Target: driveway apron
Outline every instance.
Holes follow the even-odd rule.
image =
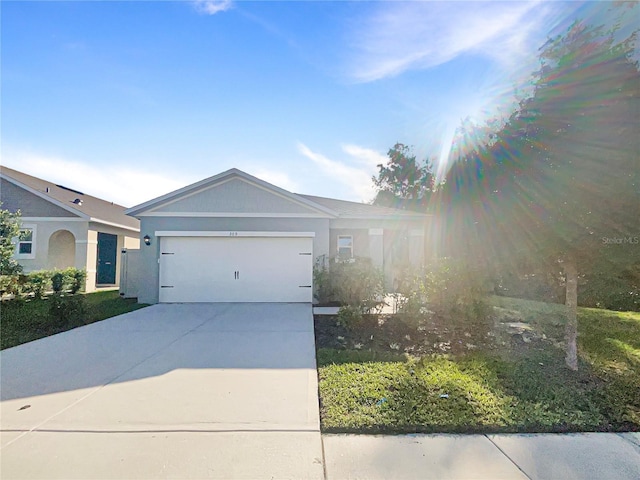
[[[4,478],[85,478],[323,478],[312,311],[308,304],[170,304],[156,305],[1,352],[1,446],[0,475]]]

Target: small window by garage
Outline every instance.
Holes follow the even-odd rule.
[[[27,227],[23,226],[17,239],[16,246],[16,254],[17,258],[30,259],[35,258],[35,227]]]
[[[353,258],[353,236],[349,235],[339,235],[337,238],[337,250],[338,258],[343,259],[348,259]]]

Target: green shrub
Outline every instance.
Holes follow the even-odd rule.
[[[86,271],[83,269],[78,269],[73,267],[69,267],[63,271],[68,280],[69,284],[69,289],[72,294],[74,294],[84,290],[86,278]]]
[[[360,326],[363,322],[363,314],[357,307],[349,305],[344,305],[339,308],[338,314],[337,323],[342,326],[348,329],[354,329]]]
[[[491,308],[487,300],[487,292],[489,288],[484,271],[479,265],[449,258],[444,258],[426,266],[423,270],[406,270],[397,279],[397,304],[398,320],[411,329],[423,327],[447,334],[447,341],[466,344],[473,336],[473,341],[484,341],[492,328]]]
[[[327,262],[322,256],[316,263],[314,270],[314,280],[316,288],[316,298],[322,303],[336,303],[341,306],[338,315],[340,324],[348,328],[354,328],[362,323],[363,315],[380,311],[384,304],[385,293],[383,272],[372,264],[371,259],[359,257],[347,260],[332,258]]]
[[[313,270],[314,290],[314,296],[318,302],[324,304],[333,302],[337,302],[337,298],[336,298],[331,280],[327,258],[325,256],[317,257]]]
[[[24,287],[24,291],[27,293],[33,293],[35,298],[42,298],[45,292],[51,288],[51,280],[52,272],[45,270],[31,272],[26,275],[26,279]]]
[[[28,291],[33,292],[38,288],[41,289],[40,284],[45,281],[46,284],[45,289],[50,286],[54,293],[69,292],[73,294],[77,293],[83,289],[85,283],[86,275],[85,271],[74,267],[70,267],[63,270],[52,270],[48,271],[44,270],[29,274],[27,279]],[[44,291],[41,291],[41,297]],[[43,280],[48,278],[47,281]]]
[[[59,271],[57,271],[51,275],[51,282],[54,293],[60,293],[63,289],[65,282],[65,277],[63,273]]]
[[[488,315],[489,308],[485,300],[489,289],[486,276],[478,265],[449,258],[443,258],[428,265],[422,270],[407,270],[399,277],[397,290],[398,298],[398,312],[406,315],[423,316],[435,314],[447,317],[462,317],[467,318]]]
[[[583,277],[578,290],[578,302],[580,306],[622,311],[640,311],[640,264],[626,266],[615,271],[588,271]]]
[[[20,275],[16,274],[12,274],[10,275],[0,275],[0,295],[4,295],[7,294],[17,296],[22,292],[22,285],[20,281]]]
[[[316,289],[316,298],[321,302],[335,302],[344,306],[349,305],[364,314],[376,311],[384,305],[384,298],[385,294],[383,273],[380,268],[375,267],[369,258],[358,257],[347,261],[343,261],[333,258],[327,263],[321,261],[317,262],[314,271],[314,278]]]
[[[71,295],[67,296],[56,293],[49,298],[49,317],[52,323],[56,325],[67,325],[72,324],[81,325],[85,323],[85,317],[87,314],[87,307],[84,295]]]
[[[14,239],[20,236],[21,228],[21,215],[20,211],[14,212],[0,208],[0,275],[5,276],[13,276],[22,272],[22,267],[14,257],[16,249]],[[5,280],[5,285],[8,281],[10,285],[10,281]],[[0,207],[3,205],[0,201]]]
[[[523,266],[517,267],[517,270],[509,269],[510,270],[503,269],[496,273],[494,277],[494,293],[497,295],[545,302],[550,303],[564,303],[565,288],[564,277],[559,265],[550,266],[540,265],[535,266]]]
[[[415,269],[406,269],[400,273],[396,279],[396,287],[394,295],[396,301],[397,313],[406,319],[424,317],[430,313],[428,306],[429,299],[427,278],[425,270]]]

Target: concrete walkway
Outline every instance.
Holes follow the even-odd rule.
[[[313,327],[311,306],[300,304],[186,304],[182,305],[158,305],[3,351],[0,355],[2,379],[0,477],[4,478],[115,478],[128,479],[159,478],[302,478],[317,479],[324,478],[319,420]]]
[[[615,434],[599,433],[562,435],[548,434],[522,435],[421,435],[386,436],[337,435],[323,435],[327,478],[329,480],[364,479],[362,480],[467,479],[598,480],[640,480],[640,433]]]

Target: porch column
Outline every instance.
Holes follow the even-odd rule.
[[[424,263],[425,241],[425,234],[424,229],[411,229],[409,233],[409,260],[411,265],[415,267],[421,267]]]
[[[75,267],[81,269],[85,269],[87,274],[85,288],[85,292],[91,292],[95,290],[96,280],[97,248],[97,232],[95,231],[88,230],[86,239],[76,239],[76,250]]]
[[[368,230],[369,238],[369,255],[371,259],[374,266],[382,268],[384,261],[384,244],[383,240],[384,236],[384,230],[377,228],[372,228]]]

